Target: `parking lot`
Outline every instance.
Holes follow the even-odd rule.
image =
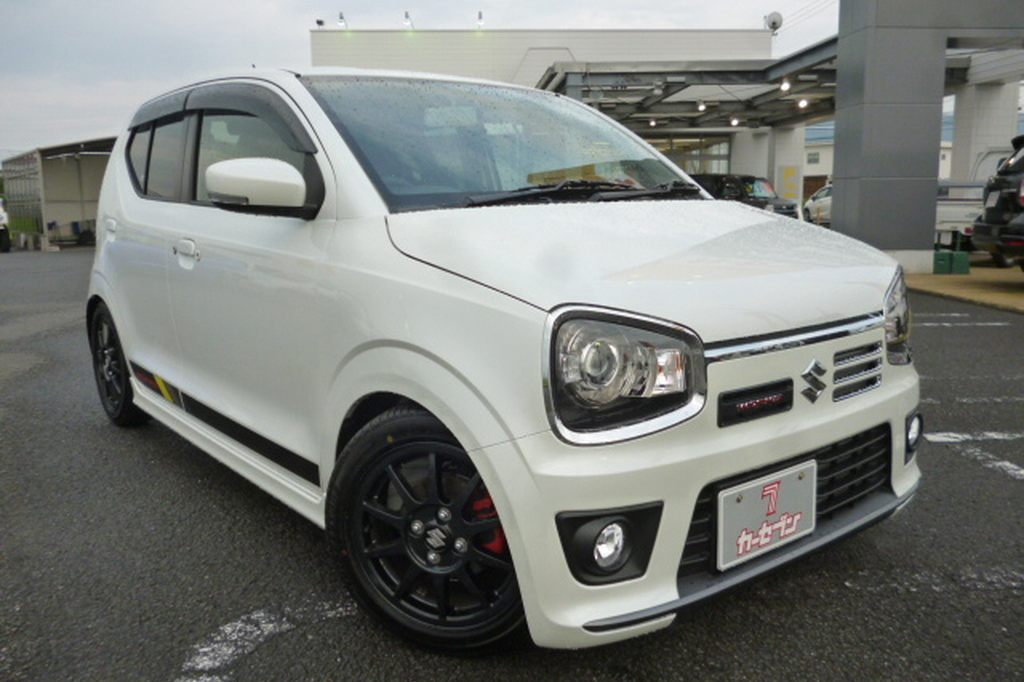
[[[16,252],[0,255],[0,681],[114,681],[220,682],[332,680],[433,681],[447,680],[632,682],[670,680],[1024,680],[1024,353],[1024,315],[913,293],[915,358],[921,378],[927,438],[918,456],[925,476],[916,500],[900,515],[755,583],[687,611],[667,630],[633,641],[588,651],[549,651],[524,646],[487,656],[455,657],[428,652],[393,637],[364,615],[346,593],[320,530],[158,424],[123,431],[108,424],[95,396],[84,329],[84,300],[92,251],[87,249],[56,253]]]

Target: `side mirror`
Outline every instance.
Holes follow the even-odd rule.
[[[316,216],[316,207],[306,206],[306,183],[299,171],[285,161],[269,158],[238,158],[215,163],[206,168],[206,186],[211,202],[216,206],[226,210],[251,214],[289,216],[310,219]]]

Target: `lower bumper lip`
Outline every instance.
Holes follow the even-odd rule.
[[[584,630],[595,633],[607,632],[638,625],[665,617],[703,600],[722,593],[747,582],[754,577],[768,573],[798,558],[812,553],[844,536],[852,534],[878,523],[900,510],[911,501],[917,489],[917,485],[903,496],[890,495],[874,502],[874,508],[865,515],[861,509],[854,512],[858,519],[854,522],[840,514],[825,522],[821,522],[813,534],[785,548],[721,575],[709,578],[685,579],[679,582],[680,592],[688,593],[673,601],[643,610],[614,617],[592,621],[583,625]]]

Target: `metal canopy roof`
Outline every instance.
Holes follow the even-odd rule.
[[[833,37],[788,57],[778,60],[602,63],[586,62],[559,62],[552,65],[537,84],[538,88],[558,92],[587,103],[645,136],[672,134],[734,131],[738,127],[785,126],[833,118],[835,109],[837,38]],[[947,55],[946,87],[966,83],[970,57]]]
[[[111,152],[117,137],[106,137],[89,140],[46,147],[37,149],[43,159],[67,158],[82,155],[107,155]]]

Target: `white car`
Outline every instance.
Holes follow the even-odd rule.
[[[88,330],[100,399],[111,421],[127,427],[154,417],[324,528],[359,602],[403,635],[435,647],[461,649],[488,646],[527,627],[537,645],[588,648],[669,626],[677,612],[888,516],[910,501],[918,485],[919,383],[908,348],[909,308],[901,271],[894,259],[852,239],[742,205],[712,200],[664,157],[622,127],[577,101],[532,89],[425,75],[315,69],[308,73],[254,71],[184,87],[143,105],[120,136],[107,169],[99,204],[97,247],[88,302]]]
[[[4,208],[3,199],[0,199],[0,252],[5,253],[10,251],[11,245],[8,222],[8,216]]]
[[[832,194],[833,186],[829,184],[815,192],[804,204],[803,211],[803,217],[805,221],[814,223],[818,225],[829,226],[831,223],[831,214]]]

